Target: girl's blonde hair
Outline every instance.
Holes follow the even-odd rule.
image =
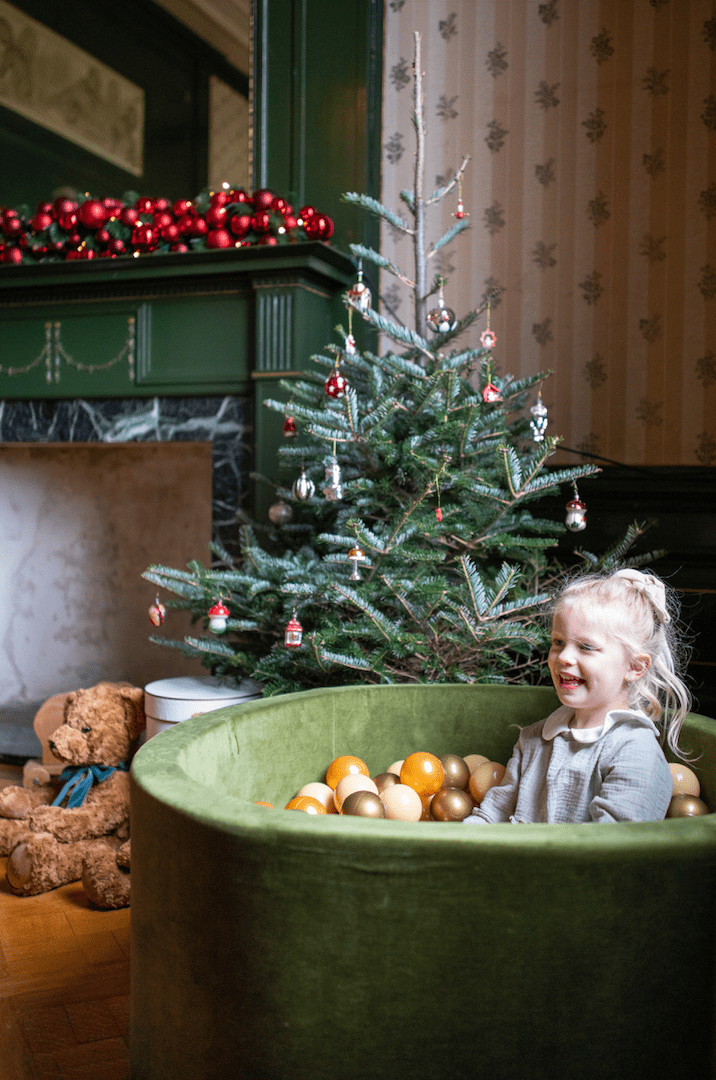
[[[552,609],[552,614],[565,604],[586,601],[601,614],[608,608],[620,610],[623,617],[609,620],[609,633],[624,646],[631,658],[646,654],[651,662],[641,678],[629,683],[629,707],[641,710],[655,722],[661,731],[661,738],[677,757],[684,758],[677,745],[683,721],[692,706],[691,694],[681,677],[689,653],[677,624],[679,605],[674,594],[658,577],[635,570],[623,570],[606,574],[593,573],[580,576],[566,583],[556,597]]]

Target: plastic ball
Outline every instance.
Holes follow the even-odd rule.
[[[31,224],[34,231],[41,232],[49,228],[54,219],[51,214],[44,212],[38,212],[32,220]]]
[[[710,813],[706,804],[699,798],[693,795],[687,794],[679,794],[672,797],[669,807],[666,814],[666,818],[679,818],[705,815]]]
[[[105,223],[109,216],[109,212],[101,201],[94,199],[88,199],[78,207],[77,215],[82,224],[89,229],[96,229],[100,227]]]
[[[258,210],[251,218],[251,227],[255,233],[261,233],[266,232],[269,230],[271,222],[270,214],[264,210]]]
[[[207,248],[212,249],[222,249],[234,246],[234,240],[230,232],[224,228],[210,229],[206,236],[206,240]]]
[[[422,815],[423,809],[420,797],[414,789],[403,784],[399,783],[385,789],[381,796],[386,813],[386,817],[391,820],[410,821],[419,821]]]
[[[254,805],[275,809],[275,805],[270,803],[266,801],[255,801]]]
[[[373,778],[378,790],[378,793],[381,794],[388,788],[400,782],[399,774],[389,771],[377,775]]]
[[[473,800],[469,793],[462,788],[454,787],[443,787],[435,795],[432,800],[430,810],[432,819],[445,822],[462,821],[471,814],[474,804]]]
[[[399,778],[400,773],[404,760],[404,758],[393,763],[386,771],[391,773],[395,773]]]
[[[276,197],[275,193],[274,193],[268,189],[258,189],[253,196],[253,204],[256,209],[264,211],[271,207]]]
[[[360,775],[369,776],[369,769],[363,760],[353,755],[344,755],[335,759],[329,766],[326,775],[325,782],[334,791],[338,783],[344,776],[353,775]]]
[[[325,807],[316,799],[309,796],[297,796],[286,804],[285,809],[302,811],[311,815],[325,815],[327,812]]]
[[[224,205],[218,205],[212,204],[206,211],[204,217],[211,230],[221,228],[227,223],[227,211]]]
[[[383,803],[378,795],[370,791],[354,791],[344,799],[341,811],[342,815],[381,819],[386,817],[386,811]]]
[[[400,783],[411,787],[421,796],[432,795],[441,788],[444,778],[444,770],[440,759],[433,754],[423,751],[419,751],[409,755],[404,761],[400,773]]]
[[[209,227],[204,218],[196,216],[192,218],[191,224],[189,228],[189,235],[194,238],[200,238],[206,236],[209,230]]]
[[[445,774],[443,782],[443,788],[457,788],[466,790],[468,786],[471,773],[469,768],[464,759],[454,754],[439,755]]]
[[[489,789],[501,783],[505,773],[505,766],[489,761],[478,766],[471,775],[469,783],[469,790],[475,801],[479,805]]]
[[[310,782],[302,787],[298,792],[296,796],[309,796],[316,799],[323,804],[328,814],[333,814],[337,813],[334,802],[333,791],[328,785],[320,782]]]
[[[333,793],[333,797],[336,810],[341,814],[343,804],[346,798],[350,795],[358,791],[367,791],[371,792],[377,796],[378,792],[377,786],[369,776],[360,773],[345,775],[339,780]]]
[[[472,754],[465,756],[463,760],[466,762],[471,774],[480,765],[489,761],[490,759],[483,755],[477,754]]]
[[[695,773],[689,768],[680,763],[673,763],[669,765],[672,773],[674,785],[673,794],[677,795],[681,794],[690,795],[698,797],[700,794],[700,783]]]
[[[238,237],[242,237],[247,233],[251,226],[251,216],[244,214],[235,214],[230,218],[229,227],[232,233]]]

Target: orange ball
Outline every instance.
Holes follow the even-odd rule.
[[[364,775],[369,776],[369,770],[366,764],[358,757],[351,755],[344,755],[337,758],[330,764],[326,774],[326,784],[334,791],[338,783],[344,776],[351,775]]]
[[[441,788],[444,778],[444,771],[442,763],[438,757],[425,751],[419,751],[410,755],[404,760],[400,775],[401,784],[413,788],[421,797],[433,795]]]
[[[285,809],[302,811],[310,815],[325,815],[327,812],[325,807],[316,799],[310,796],[302,795],[304,796],[297,796],[287,803]]]
[[[391,820],[412,821],[419,821],[423,811],[423,807],[420,797],[414,789],[402,784],[397,784],[385,789],[380,796],[386,811],[386,817]]]
[[[681,794],[690,795],[698,797],[700,794],[700,783],[695,773],[689,768],[680,763],[676,764],[672,763],[670,767],[672,774],[674,784],[673,795]]]
[[[296,795],[301,796],[305,795],[316,799],[323,804],[328,814],[337,813],[333,799],[333,791],[327,784],[319,782],[312,782],[303,786]]]
[[[471,754],[464,757],[464,760],[468,766],[471,774],[481,764],[489,762],[489,758],[479,754]]]
[[[479,805],[487,791],[492,787],[501,783],[505,773],[505,765],[489,761],[479,765],[471,775],[469,786],[470,793]]]
[[[257,801],[253,804],[255,805],[262,806],[270,808],[275,808],[274,804],[264,801]]]

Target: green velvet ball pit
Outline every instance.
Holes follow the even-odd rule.
[[[546,716],[557,702],[550,688],[458,685],[346,687],[258,700],[195,718],[151,739],[135,757],[132,772],[132,928],[130,1052],[133,1080],[531,1080],[702,1080],[713,1075],[716,950],[716,815],[644,824],[475,826],[318,816],[253,805],[259,799],[281,807],[307,782],[322,779],[330,762],[342,753],[359,755],[374,775],[415,750],[457,754],[480,753],[506,763],[520,727]],[[705,802],[716,809],[716,722],[692,714],[685,723],[683,744],[694,756]]]

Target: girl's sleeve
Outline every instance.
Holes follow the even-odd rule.
[[[591,819],[596,822],[639,822],[664,820],[673,792],[673,776],[661,748],[652,732],[640,726],[631,730],[602,769],[601,789],[592,800],[589,807]]]
[[[509,821],[514,813],[517,801],[522,764],[522,747],[520,738],[507,765],[505,773],[501,784],[488,790],[479,806],[464,820],[463,824],[498,823]]]

